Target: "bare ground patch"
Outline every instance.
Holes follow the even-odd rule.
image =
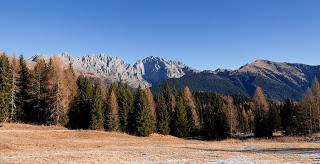
[[[122,133],[113,133],[101,131],[73,130],[68,130],[63,127],[57,127],[39,126],[20,124],[5,124],[0,129],[0,163],[99,163],[296,163],[300,162],[309,163],[315,163],[320,162],[320,147],[319,143],[313,142],[307,142],[303,139],[299,138],[278,138],[270,140],[260,139],[262,140],[251,139],[242,141],[235,139],[230,139],[222,141],[209,141],[187,140],[176,138],[176,137],[154,134],[146,138],[132,136]],[[313,138],[318,136],[309,136]]]

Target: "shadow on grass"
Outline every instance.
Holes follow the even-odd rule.
[[[320,152],[320,148],[252,148],[246,149],[246,147],[244,147],[244,149],[235,150],[223,149],[208,149],[189,147],[178,147],[181,148],[188,149],[205,151],[218,152],[223,152],[242,153],[271,153],[290,154],[319,154]]]

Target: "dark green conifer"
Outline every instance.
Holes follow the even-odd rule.
[[[282,106],[280,111],[282,111],[280,113],[282,125],[282,130],[283,130],[285,135],[300,135],[305,134],[307,129],[309,128],[311,128],[306,126],[306,120],[305,113],[302,113],[302,110],[299,110],[298,106],[296,105],[288,99]]]
[[[119,109],[120,128],[121,131],[126,132],[127,130],[128,120],[128,116],[129,112],[133,105],[133,96],[131,92],[128,88],[126,84],[120,82],[117,89],[117,97]]]
[[[29,102],[27,101],[31,99],[30,95],[28,91],[30,86],[30,71],[27,66],[24,58],[23,55],[20,55],[19,62],[20,69],[19,76],[20,74],[19,79],[18,81],[20,82],[19,85],[20,90],[17,95],[18,99],[17,103],[17,107],[18,111],[17,110],[18,115],[17,116],[18,120],[25,122],[30,119],[27,118],[28,109],[32,108],[31,107]]]
[[[281,123],[281,119],[279,113],[278,106],[276,104],[272,103],[270,106],[270,109],[268,113],[268,127],[269,131],[272,131],[273,132],[280,129]]]
[[[77,89],[77,94],[74,101],[72,106],[69,112],[69,121],[68,125],[70,128],[79,129],[88,129],[90,126],[91,117],[93,106],[93,100],[92,102],[93,96],[93,84],[91,79],[87,77],[79,76],[77,81],[78,91]]]
[[[140,136],[148,136],[152,133],[153,129],[151,113],[151,111],[144,91],[139,87],[135,96],[134,107],[130,112],[129,117],[129,132],[135,135]]]
[[[170,118],[168,108],[164,98],[161,94],[158,94],[157,99],[157,106],[156,110],[157,114],[157,131],[159,134],[168,135],[170,131],[169,125],[170,121]]]
[[[256,137],[272,137],[273,131],[273,130],[274,129],[270,128],[269,119],[270,106],[264,95],[263,90],[263,89],[259,87],[258,86],[256,90],[255,97],[254,95],[256,110],[255,108],[254,127],[254,133]]]
[[[119,131],[120,129],[119,111],[118,103],[117,102],[117,98],[115,92],[113,88],[110,88],[110,92],[108,98],[105,113],[105,129],[109,131]]]
[[[96,84],[95,85],[93,97],[93,107],[91,115],[90,126],[89,128],[92,129],[104,129],[104,119],[103,115],[105,106],[105,95],[106,91],[104,86],[101,81],[102,80],[97,80]]]
[[[172,119],[173,125],[171,130],[173,134],[174,135],[180,137],[185,137],[187,134],[187,124],[188,124],[186,108],[182,97],[179,96],[177,99],[174,112]]]
[[[0,55],[0,122],[8,121],[9,117],[9,95],[10,90],[9,71],[9,62],[8,58],[5,54],[1,54],[3,55]]]

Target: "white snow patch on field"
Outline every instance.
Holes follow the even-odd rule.
[[[252,164],[254,163],[252,159],[251,158],[238,156],[238,157],[229,158],[225,159],[218,160],[213,163],[215,164]]]
[[[255,145],[251,145],[247,146],[243,146],[239,148],[241,149],[238,150],[243,151],[247,151],[258,150],[259,148]]]
[[[313,142],[320,143],[320,137],[314,137],[316,138],[312,138],[306,141],[310,142]]]
[[[315,161],[318,163],[320,163],[320,152],[316,154],[315,155]]]

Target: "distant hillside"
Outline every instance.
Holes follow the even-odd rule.
[[[221,69],[214,71],[204,71],[199,73],[195,73],[191,75],[187,75],[177,79],[172,79],[166,80],[169,84],[177,89],[187,85],[194,91],[201,91],[216,92],[222,94],[238,94],[253,95],[256,86],[261,86],[265,91],[266,96],[271,99],[282,100],[289,98],[296,100],[300,98],[307,88],[310,87],[313,80],[320,75],[320,66],[313,66],[301,64],[283,63],[267,61],[268,60],[259,60],[243,66],[236,70],[227,70]],[[154,87],[155,92],[160,87],[158,86]]]

